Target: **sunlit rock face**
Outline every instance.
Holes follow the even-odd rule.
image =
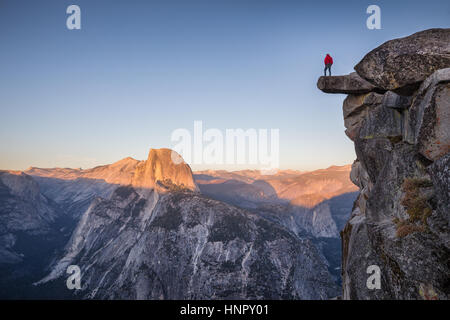
[[[198,191],[198,188],[194,181],[190,167],[184,161],[179,154],[172,150],[162,148],[164,149],[151,149],[149,153],[148,158],[145,162],[141,162],[137,167],[132,180],[132,184],[134,187],[152,189],[156,187],[171,188],[184,188],[193,191]]]
[[[369,82],[362,78],[355,72],[351,73],[351,74],[343,76],[324,76],[320,77],[317,83],[318,88],[323,91],[327,93],[335,93],[358,94],[362,94],[371,92],[379,89]]]
[[[434,29],[421,32],[405,38],[389,41],[369,53],[355,68],[359,75],[377,87],[387,91],[382,95],[375,91],[361,95],[349,95],[343,106],[348,137],[354,141],[357,158],[352,167],[351,179],[360,189],[351,217],[341,234],[343,242],[342,272],[343,280],[343,298],[348,299],[448,299],[450,295],[448,279],[450,268],[448,261],[450,254],[450,205],[449,201],[450,101],[449,91],[450,77],[450,29]],[[371,265],[379,266],[381,272],[380,289],[369,290],[367,286],[367,268]],[[366,101],[370,95],[377,95],[376,99]],[[349,93],[347,88],[341,93]]]

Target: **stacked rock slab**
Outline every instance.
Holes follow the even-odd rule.
[[[352,168],[351,179],[360,189],[351,217],[341,234],[343,245],[342,270],[344,299],[448,299],[450,295],[450,131],[450,29],[432,29],[417,33],[405,38],[392,40],[371,51],[355,68],[358,73],[337,77],[320,77],[318,88],[327,93],[344,93],[349,95],[344,102],[343,111],[346,133],[354,143],[357,156]],[[378,266],[380,270],[380,289],[366,285],[370,276],[366,271],[370,265]]]

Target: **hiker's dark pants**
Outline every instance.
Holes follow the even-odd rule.
[[[331,75],[331,68],[332,64],[326,64],[324,71],[324,76],[326,76],[326,71],[328,70],[329,72],[330,77]]]

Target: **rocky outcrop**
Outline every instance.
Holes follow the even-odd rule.
[[[426,78],[436,71],[450,66],[450,29],[432,29],[419,32],[407,37],[393,40],[387,42],[367,54],[355,67],[356,72],[363,78],[378,87],[387,90],[391,90],[404,95],[411,95]]]
[[[432,29],[405,38],[389,41],[367,55],[355,68],[359,75],[369,81],[375,86],[387,91],[381,95],[379,91],[349,95],[344,103],[344,118],[348,136],[354,141],[357,158],[354,163],[350,177],[360,190],[350,218],[341,234],[343,250],[342,264],[343,298],[348,299],[448,299],[450,295],[449,279],[450,269],[450,209],[449,205],[450,97],[449,93],[450,77],[450,29]],[[381,273],[381,289],[370,289],[367,285],[367,268],[372,265],[379,266]],[[347,93],[352,90],[347,88],[340,93]]]
[[[357,94],[361,94],[379,90],[373,85],[364,79],[360,77],[357,73],[354,72],[350,74],[345,76],[323,76],[319,78],[317,85],[319,89],[327,93],[338,93]]]

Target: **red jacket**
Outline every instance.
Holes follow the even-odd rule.
[[[325,58],[324,63],[327,64],[333,64],[333,60],[331,56],[329,55],[328,54]]]

